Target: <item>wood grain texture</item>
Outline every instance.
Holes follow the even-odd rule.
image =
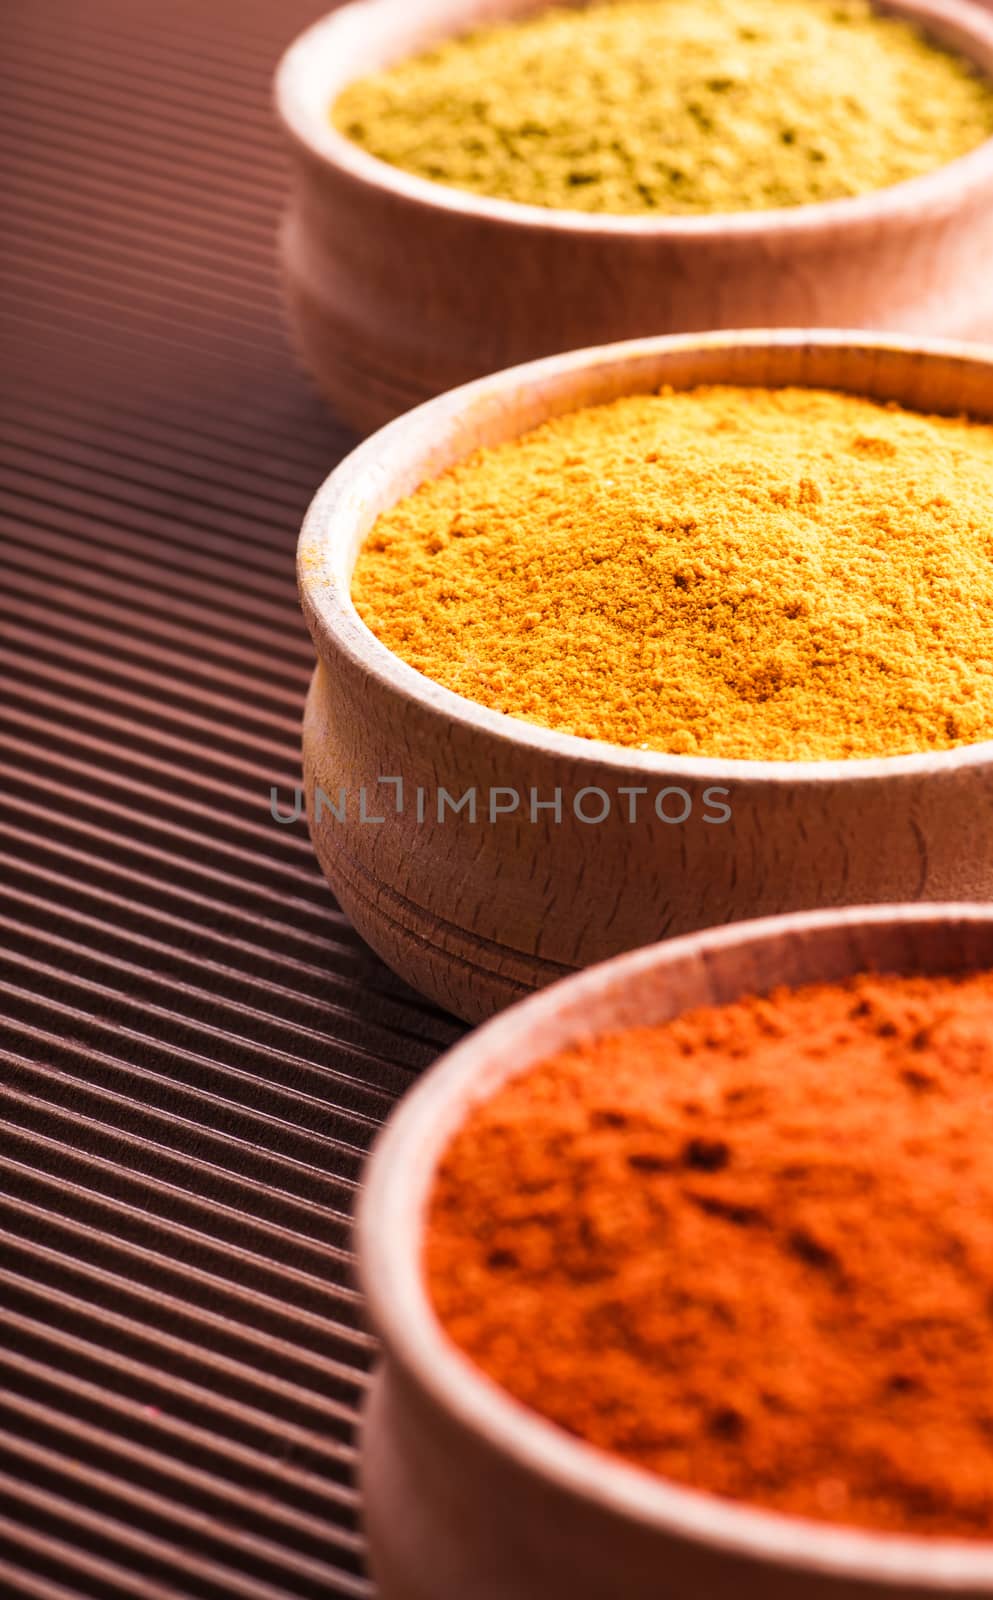
[[[635,751],[541,729],[488,710],[435,684],[392,655],[359,620],[348,595],[355,555],[380,511],[479,445],[496,443],[577,406],[670,383],[677,388],[700,382],[821,385],[937,410],[993,418],[993,353],[816,332],[669,338],[565,355],[481,381],[402,418],[360,447],[317,494],[300,537],[299,568],[302,598],[319,659],[304,719],[304,769],[314,847],[336,894],[364,937],[406,980],[456,1014],[474,1021],[578,968],[668,936],[740,919],[807,908],[904,900],[993,899],[993,743],[934,754],[858,761],[790,762],[719,761]],[[576,819],[574,799],[584,789],[602,790],[611,802],[611,816],[596,825]],[[440,786],[456,797],[475,789],[480,807],[477,822],[436,811]],[[689,796],[693,810],[683,823],[663,821],[653,801],[667,787]],[[498,789],[514,789],[522,799],[518,810],[489,821],[487,800]],[[348,791],[344,821],[312,803],[318,788],[335,801]],[[733,813],[723,825],[707,821],[711,788]],[[532,788],[543,801],[562,793],[562,815],[529,809]],[[382,776],[404,780],[404,813],[395,815],[394,787],[377,783]],[[662,809],[678,818],[687,802],[674,793]],[[584,814],[597,815],[604,802],[592,795],[580,802]],[[358,803],[365,788],[367,814],[386,817],[381,823],[362,822]],[[629,822],[630,788],[640,788],[637,821]],[[414,804],[418,788],[426,792],[423,820]]]
[[[434,1067],[391,1120],[368,1168],[358,1230],[360,1273],[385,1360],[365,1418],[362,1466],[372,1558],[382,1600],[507,1600],[659,1600],[896,1600],[993,1595],[993,1545],[874,1534],[827,1526],[736,1505],[641,1472],[573,1438],[521,1406],[479,1373],[448,1341],[430,1309],[421,1274],[422,1219],[437,1160],[471,1105],[529,1066],[578,1040],[628,1026],[659,1024],[699,1004],[723,1004],[785,984],[840,980],[871,967],[899,973],[952,973],[993,965],[993,908],[893,907],[777,918],[687,937],[604,964],[519,1005],[472,1035]]]
[[[294,161],[295,184],[283,223],[281,253],[287,304],[299,354],[340,416],[365,432],[423,400],[487,372],[559,351],[651,334],[746,327],[848,327],[961,338],[993,333],[993,141],[935,173],[866,197],[771,212],[708,217],[610,217],[551,211],[470,195],[411,176],[374,159],[331,128],[327,110],[340,89],[354,78],[472,25],[542,9],[539,0],[365,0],[342,9],[303,34],[283,59],[276,81],[276,103]],[[883,0],[880,8],[911,16],[993,75],[993,19],[967,0]]]

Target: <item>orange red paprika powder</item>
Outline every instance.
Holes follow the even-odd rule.
[[[806,1517],[916,1534],[990,1538],[993,1518],[993,973],[954,978],[870,976],[748,1000],[575,1046],[512,1080],[471,1114],[442,1157],[430,1203],[423,1259],[429,1294],[450,1338],[515,1398],[584,1440],[681,1484]]]

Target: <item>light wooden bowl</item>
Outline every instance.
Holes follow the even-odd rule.
[[[477,1370],[444,1335],[429,1304],[420,1270],[424,1212],[438,1158],[473,1103],[492,1094],[506,1079],[579,1039],[634,1025],[660,1023],[694,1006],[725,1003],[784,984],[839,980],[869,967],[905,973],[954,972],[993,965],[993,909],[892,907],[779,918],[691,936],[606,963],[520,1005],[472,1035],[439,1063],[405,1101],[375,1148],[357,1223],[360,1275],[384,1357],[368,1406],[362,1446],[364,1496],[373,1567],[384,1600],[616,1600],[743,1600],[895,1600],[993,1595],[993,1544],[897,1537],[833,1527],[731,1503],[651,1476],[568,1435],[515,1401]]]
[[[408,981],[457,1015],[477,1021],[527,992],[600,960],[663,937],[753,916],[822,906],[923,899],[993,899],[993,743],[887,759],[811,762],[726,761],[641,752],[533,727],[453,694],[400,661],[361,623],[348,594],[356,555],[378,513],[480,445],[496,443],[576,407],[669,383],[678,389],[702,382],[823,385],[937,410],[993,418],[993,353],[822,332],[669,338],[555,357],[478,382],[412,412],[360,446],[321,488],[305,520],[299,547],[300,592],[319,660],[304,718],[304,774],[314,846],[329,882],[361,934]],[[513,788],[522,796],[521,812],[471,824],[465,814],[436,822],[439,785],[458,798],[472,787],[486,812],[491,790]],[[666,786],[686,791],[693,809],[684,825],[672,825],[645,811],[634,825],[626,820],[623,786],[648,786],[648,806]],[[582,788],[602,788],[612,800],[612,816],[600,825],[577,822],[571,806]],[[726,789],[733,818],[722,825],[704,821],[710,787]],[[563,790],[563,821],[546,811],[530,822],[530,788],[546,799]],[[345,789],[344,821],[312,803],[319,788],[338,807]],[[395,814],[396,785],[376,785],[380,776],[403,779],[406,804]],[[673,795],[663,808],[678,818],[687,802]],[[363,823],[358,808],[365,788],[367,813],[387,820]],[[415,792],[425,789],[425,821],[418,821]],[[587,796],[580,808],[595,816],[603,801]]]
[[[280,239],[283,273],[292,329],[300,355],[340,417],[365,432],[427,398],[487,372],[555,352],[649,334],[725,328],[791,326],[859,327],[961,338],[993,330],[993,141],[934,173],[864,197],[778,211],[677,218],[610,217],[531,207],[475,196],[417,178],[376,160],[335,131],[328,107],[347,82],[473,25],[538,11],[548,0],[364,0],[336,12],[303,33],[284,56],[276,77],[276,105],[290,144],[295,180]],[[993,20],[966,0],[879,0],[882,8],[910,16],[993,75]]]

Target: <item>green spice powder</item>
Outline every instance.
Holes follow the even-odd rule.
[[[556,8],[524,22],[493,27],[453,41],[350,85],[331,109],[338,130],[385,162],[448,186],[531,205],[604,213],[708,213],[785,207],[867,193],[927,172],[964,154],[993,134],[993,87],[965,62],[929,42],[909,23],[875,13],[865,0],[611,0],[578,10]]]

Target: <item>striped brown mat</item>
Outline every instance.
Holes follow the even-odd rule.
[[[457,1029],[402,987],[356,939],[317,873],[303,828],[279,828],[269,816],[271,786],[288,796],[298,775],[298,721],[312,657],[293,587],[295,533],[312,490],[350,445],[293,368],[279,314],[273,234],[286,171],[269,113],[269,74],[281,46],[322,7],[291,0],[7,0],[3,25],[0,488],[0,1594],[63,1600],[367,1596],[353,1469],[354,1424],[373,1353],[350,1277],[348,1220],[363,1152],[394,1100]]]

